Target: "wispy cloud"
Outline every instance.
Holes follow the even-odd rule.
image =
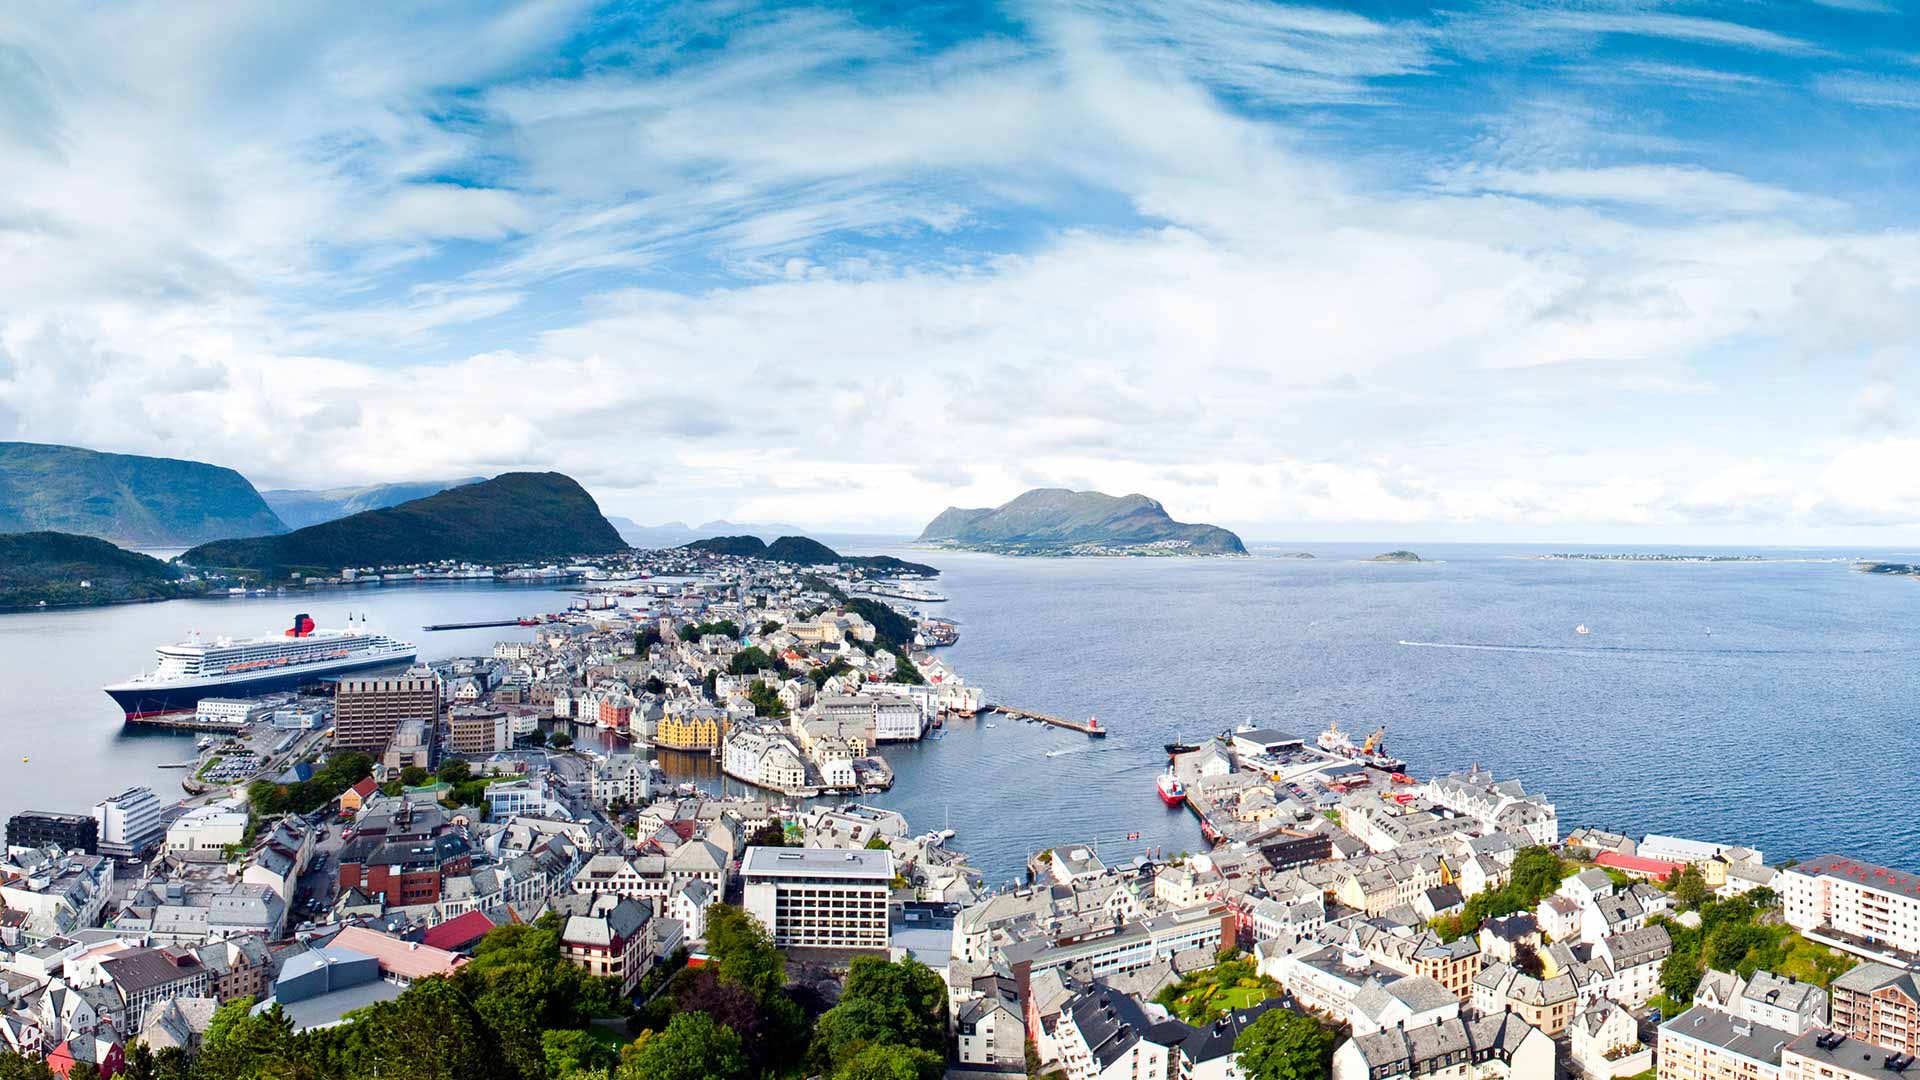
[[[1920,109],[1920,78],[1872,72],[1849,71],[1816,77],[1812,84],[1823,95],[1858,105],[1880,108],[1911,110]]]

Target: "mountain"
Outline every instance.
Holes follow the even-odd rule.
[[[181,581],[182,571],[166,562],[122,549],[103,539],[58,532],[38,531],[0,535],[0,609],[46,606],[76,606],[197,595],[203,588],[197,583]]]
[[[247,480],[232,469],[186,460],[105,453],[76,447],[0,441],[0,533],[51,530],[101,538],[129,547],[181,547],[225,537],[284,532],[285,526]]]
[[[1180,523],[1172,520],[1159,502],[1139,494],[1116,497],[1097,492],[1078,492],[1062,489],[1034,489],[997,508],[947,508],[926,527],[918,540],[1008,554],[1152,554],[1156,555],[1247,554],[1244,545],[1236,534],[1213,525]]]
[[[484,562],[541,561],[624,550],[627,546],[591,497],[575,480],[558,473],[510,473],[388,508],[370,510],[282,535],[216,542],[193,548],[179,559],[194,566],[264,571],[271,578],[292,570],[333,573],[344,567],[400,565],[447,560]]]
[[[738,524],[723,520],[709,521],[695,527],[680,521],[672,521],[656,526],[641,525],[628,518],[609,516],[609,520],[632,546],[657,549],[683,546],[695,540],[748,535],[766,542],[784,535],[803,536],[807,531],[796,526],[779,524]]]
[[[262,492],[262,497],[290,530],[337,519],[367,510],[382,509],[429,496],[450,488],[476,483],[485,478],[476,476],[450,481],[408,481],[316,490],[290,489],[275,489]]]
[[[700,539],[683,545],[685,549],[743,558],[755,558],[801,566],[812,566],[841,564],[858,567],[879,573],[913,575],[932,577],[940,574],[937,568],[888,556],[843,556],[825,545],[808,538],[796,536],[780,536],[770,545],[763,543],[758,536],[742,535]]]

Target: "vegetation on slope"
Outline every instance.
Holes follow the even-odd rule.
[[[203,589],[198,583],[182,581],[180,569],[147,556],[124,550],[102,539],[57,532],[30,532],[0,535],[0,609],[45,606],[78,606],[198,595]]]
[[[508,473],[486,481],[452,489],[394,507],[368,511],[285,534],[203,544],[186,552],[180,560],[193,566],[254,571],[275,578],[294,571],[332,573],[344,567],[403,565],[448,560],[486,562],[547,560],[625,550],[625,543],[601,514],[592,497],[572,479],[557,473]]]
[[[937,568],[888,556],[843,556],[827,546],[809,538],[797,536],[781,536],[770,545],[751,535],[738,535],[697,540],[683,545],[684,549],[734,557],[762,559],[797,566],[848,565],[879,573],[927,576],[938,576]]]
[[[1083,546],[1120,549],[1156,546],[1165,553],[1246,554],[1239,536],[1217,526],[1174,522],[1159,502],[1139,494],[1116,497],[1093,491],[1079,492],[1062,489],[1034,489],[997,508],[949,508],[933,520],[918,538],[922,541],[940,541],[1014,554],[1047,554]]]
[[[21,442],[0,442],[0,532],[55,531],[105,539],[133,547],[176,547],[227,537],[282,532],[285,527],[250,483],[235,470],[204,463],[168,458],[102,453],[82,448]]]
[[[390,507],[432,495],[451,488],[479,482],[486,478],[476,476],[450,481],[406,481],[316,490],[290,489],[267,490],[260,494],[290,530],[346,517],[359,512]]]

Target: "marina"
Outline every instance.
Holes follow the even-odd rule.
[[[1085,721],[1076,721],[1065,717],[997,704],[985,706],[982,711],[995,712],[1013,719],[1044,724],[1081,733],[1094,738],[1105,738],[1109,730],[1098,721],[1097,717],[1091,716]]]

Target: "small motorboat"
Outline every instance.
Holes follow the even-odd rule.
[[[1574,632],[1578,635],[1585,636],[1591,634],[1589,629],[1585,624],[1581,624],[1576,627]]]

